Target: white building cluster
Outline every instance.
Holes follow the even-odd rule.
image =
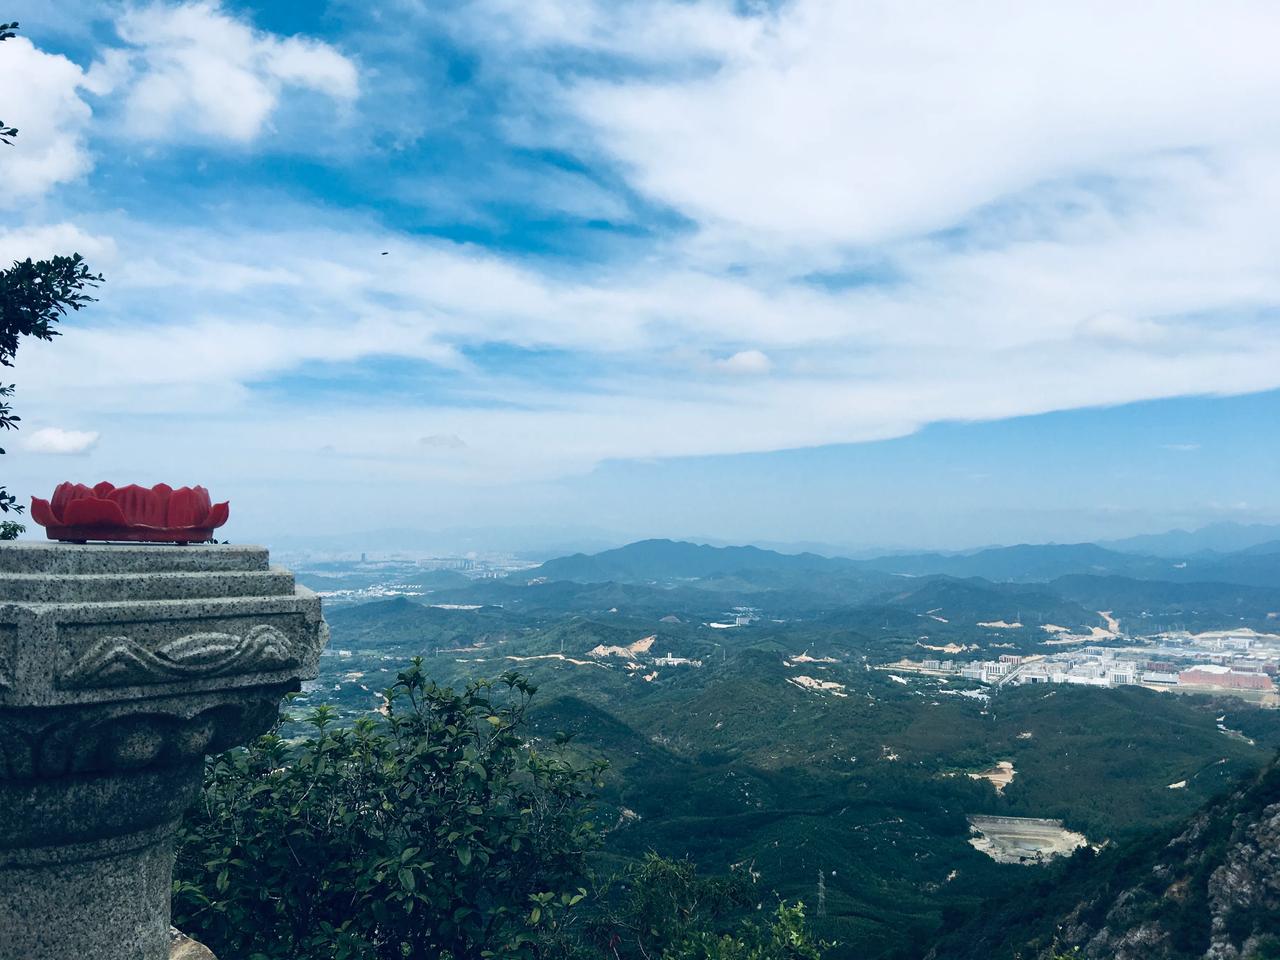
[[[1087,646],[1044,655],[1001,655],[998,659],[967,662],[927,659],[917,664],[905,659],[887,668],[939,676],[956,676],[995,686],[1060,683],[1105,687],[1140,685],[1148,687],[1248,691],[1268,702],[1274,699],[1275,678],[1280,675],[1280,636],[1244,631],[1222,631],[1205,634],[1165,634],[1122,646]]]

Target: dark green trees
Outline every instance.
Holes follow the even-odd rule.
[[[208,761],[204,788],[180,835],[173,906],[174,922],[224,956],[258,960],[480,960],[486,958],[725,960],[819,960],[822,950],[805,932],[802,908],[784,905],[764,922],[742,922],[760,903],[750,876],[701,879],[690,864],[650,856],[607,883],[593,879],[588,857],[602,839],[590,816],[602,765],[574,761],[562,742],[546,750],[524,739],[524,720],[534,689],[517,674],[471,684],[460,693],[433,685],[416,661],[386,694],[382,711],[348,729],[334,728],[331,712],[321,707],[306,720],[311,732],[294,743],[275,735]]]
[[[470,685],[462,694],[435,687],[415,663],[387,693],[384,721],[363,720],[352,729],[332,729],[328,711],[319,709],[307,721],[314,731],[294,750],[277,735],[210,761],[203,796],[190,815],[179,848],[174,920],[226,957],[307,959],[437,957],[459,960],[492,956],[533,957],[537,940],[583,897],[584,856],[597,840],[589,816],[589,794],[596,771],[526,745],[519,732],[533,688],[516,675]]]

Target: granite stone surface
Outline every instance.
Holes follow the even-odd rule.
[[[187,936],[175,928],[170,927],[170,947],[169,960],[218,960],[210,949]]]
[[[165,960],[169,955],[169,898],[173,831],[199,787],[203,756],[246,741],[272,727],[281,697],[314,675],[327,635],[318,598],[270,563],[261,547],[0,543],[0,960],[49,960],[71,956],[110,960]]]
[[[265,571],[269,568],[268,553],[265,547],[215,544],[79,544],[33,541],[0,544],[0,573],[60,573],[64,574],[238,571]]]

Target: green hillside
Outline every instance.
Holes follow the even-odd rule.
[[[1191,960],[1208,956],[1268,960],[1280,956],[1280,815],[1280,757],[1258,773],[1245,778],[1235,790],[1214,799],[1185,821],[1115,846],[1096,856],[1082,855],[1035,878],[1029,888],[997,897],[944,933],[927,954],[928,960],[1036,960],[1067,953],[1085,960]]]
[[[757,607],[747,627],[716,628],[733,606],[709,607],[702,590],[635,585],[553,583],[477,585],[476,592],[501,586],[505,605],[469,610],[437,609],[402,598],[333,611],[333,647],[352,651],[350,657],[325,657],[321,680],[300,704],[331,703],[348,719],[378,708],[378,691],[409,656],[424,655],[428,674],[446,685],[517,669],[539,686],[531,723],[541,739],[571,734],[575,751],[610,762],[602,798],[607,837],[596,868],[607,872],[650,851],[691,859],[708,872],[752,869],[770,894],[814,904],[821,870],[823,910],[812,918],[820,935],[840,941],[835,958],[919,958],[947,923],[1055,868],[997,864],[969,845],[969,814],[1056,818],[1108,848],[1173,824],[1265,762],[1280,743],[1280,713],[1207,697],[1171,697],[1141,689],[1013,687],[992,698],[971,682],[895,677],[873,667],[915,650],[920,637],[1031,647],[1044,633],[1029,625],[1054,619],[1073,627],[1099,622],[1097,612],[1043,584],[1006,584],[946,578],[907,579],[874,602],[814,606],[813,594],[782,594],[793,615]],[[999,761],[1012,762],[1016,775],[1003,793],[969,776]],[[979,621],[1020,616],[1027,630],[983,630]],[[660,665],[667,653],[702,664]]]

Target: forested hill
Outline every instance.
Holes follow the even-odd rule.
[[[1127,553],[1092,544],[1023,544],[962,553],[927,553],[891,555],[865,560],[824,557],[813,553],[785,554],[749,546],[720,547],[668,540],[647,540],[592,555],[578,554],[548,561],[538,568],[537,575],[553,581],[644,583],[746,576],[759,581],[761,577],[860,580],[893,577],[947,576],[962,578],[978,577],[999,582],[1045,582],[1066,576],[1104,576],[1183,583],[1228,583],[1271,588],[1280,582],[1280,542],[1259,543],[1232,553],[1203,551],[1177,558]]]
[[[1040,960],[1065,955],[1090,960],[1274,960],[1280,956],[1280,761],[1279,757],[1234,792],[1207,805],[1175,829],[1107,850],[1097,856],[1079,855],[1013,896],[992,903],[943,938],[928,955],[928,960]]]
[[[1162,578],[1176,570],[1175,561],[1153,557],[1132,555],[1109,550],[1090,543],[1075,544],[1019,545],[990,548],[972,553],[956,554],[928,553],[878,558],[865,562],[870,568],[917,576],[939,574],[961,577],[981,576],[987,579],[1007,581],[1042,581],[1073,573],[1118,574],[1141,577]]]
[[[751,546],[719,547],[661,539],[649,539],[594,555],[578,554],[548,561],[537,570],[539,575],[555,580],[641,582],[675,579],[705,578],[747,572],[832,572],[855,568],[854,561],[827,558],[809,553],[793,555],[780,553]]]

